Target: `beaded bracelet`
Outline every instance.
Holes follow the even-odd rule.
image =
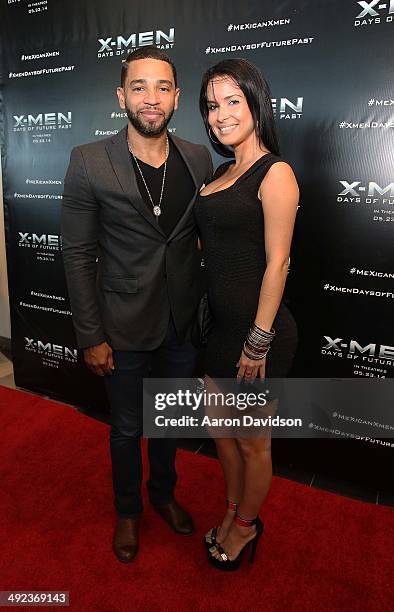
[[[253,324],[249,331],[248,335],[252,336],[259,340],[263,341],[267,341],[269,342],[272,340],[276,333],[274,329],[272,328],[270,332],[264,330],[255,324]]]
[[[255,324],[253,324],[248,333],[243,349],[246,356],[253,360],[263,359],[268,352],[271,342],[274,337],[276,332],[273,328],[269,333]]]
[[[271,347],[267,347],[264,351],[265,352],[255,353],[251,353],[246,345],[246,343],[244,343],[243,349],[243,353],[244,353],[246,357],[252,360],[260,360],[265,358],[270,348]]]

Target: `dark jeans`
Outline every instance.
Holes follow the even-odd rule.
[[[196,351],[190,342],[179,342],[172,318],[170,318],[167,334],[161,345],[155,351],[113,351],[115,369],[112,375],[104,377],[111,408],[110,446],[112,463],[112,475],[115,500],[115,508],[119,516],[135,518],[142,512],[143,507],[141,494],[142,472],[142,463],[140,441],[142,430],[143,378],[149,376],[157,378],[165,377],[182,378],[189,378],[193,373],[195,363]],[[173,500],[177,476],[175,468],[176,439],[153,439],[148,440],[148,453],[150,468],[149,479],[147,484],[150,501],[157,506],[163,505]]]

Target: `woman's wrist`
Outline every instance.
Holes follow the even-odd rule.
[[[247,335],[243,349],[244,353],[249,359],[256,360],[263,359],[267,355],[272,341],[275,335],[275,330],[267,331],[263,329],[254,322]]]
[[[257,319],[254,321],[254,325],[255,325],[260,329],[265,332],[268,333],[272,332],[273,328],[265,322],[260,321],[260,323]]]
[[[246,357],[254,361],[264,360],[270,348],[270,347],[265,348],[263,351],[257,352],[252,351],[245,341],[243,348],[243,352]]]

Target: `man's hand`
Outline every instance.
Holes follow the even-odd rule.
[[[98,345],[84,349],[84,359],[87,366],[92,372],[100,376],[111,375],[114,368],[112,350],[110,346],[105,342]]]

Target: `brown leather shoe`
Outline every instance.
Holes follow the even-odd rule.
[[[118,517],[113,538],[113,550],[118,560],[123,563],[128,563],[133,560],[137,553],[139,548],[139,518],[135,519]]]
[[[183,535],[191,535],[195,530],[192,518],[188,512],[180,506],[176,500],[173,501],[163,506],[154,506],[155,509],[176,533]]]

